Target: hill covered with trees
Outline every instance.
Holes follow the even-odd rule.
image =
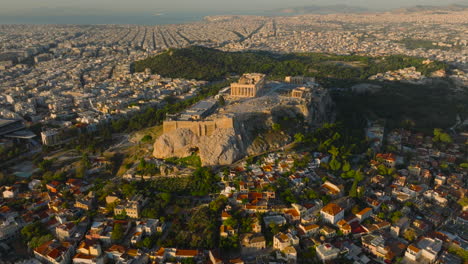
[[[219,80],[233,74],[241,74],[247,72],[256,72],[268,74],[272,78],[281,78],[288,75],[301,75],[322,78],[329,78],[345,80],[353,79],[358,80],[366,79],[370,76],[378,73],[414,66],[425,75],[437,70],[447,68],[446,63],[436,62],[427,65],[423,64],[424,59],[420,58],[398,55],[383,57],[373,57],[353,55],[335,55],[316,53],[304,53],[276,54],[268,52],[255,51],[239,52],[226,52],[204,47],[194,46],[189,48],[175,49],[170,49],[156,56],[135,62],[135,71],[141,72],[148,68],[153,72],[166,77],[205,80]]]
[[[427,77],[431,72],[441,69],[447,69],[448,65],[442,62],[435,62],[428,64],[422,64],[425,59],[401,55],[397,55],[382,57],[373,57],[353,55],[337,55],[310,53],[277,54],[266,52],[228,52],[202,47],[194,46],[189,48],[177,49],[172,49],[153,57],[135,63],[135,71],[142,71],[149,67],[153,72],[166,77],[208,80],[219,80],[234,74],[241,74],[245,72],[258,72],[268,74],[269,78],[278,79],[288,75],[301,75],[315,77],[326,87],[350,87],[361,82],[375,83],[366,79],[372,75],[413,66]],[[391,127],[409,126],[424,131],[431,131],[435,127],[447,128],[455,125],[457,114],[464,120],[468,114],[464,103],[468,97],[467,93],[463,92],[455,94],[451,88],[452,84],[449,80],[442,79],[431,84],[425,85],[418,85],[399,82],[376,82],[382,89],[367,93],[355,93],[350,90],[338,90],[332,94],[339,111],[341,120],[345,122],[347,127],[357,126],[360,130],[365,124],[366,119],[383,118],[388,120],[387,124]]]

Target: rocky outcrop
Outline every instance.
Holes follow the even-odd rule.
[[[238,137],[233,129],[217,129],[211,136],[198,136],[188,129],[177,129],[172,133],[164,134],[156,140],[154,147],[154,156],[157,158],[180,157],[186,157],[197,151],[201,159],[203,165],[228,165],[241,158],[245,152],[243,144],[239,136]]]
[[[154,146],[154,157],[162,159],[173,157],[185,157],[197,152],[201,159],[202,165],[206,166],[221,165],[228,165],[248,155],[253,155],[281,147],[291,142],[294,134],[303,131],[305,126],[312,127],[320,123],[329,121],[330,106],[332,102],[328,94],[324,96],[315,96],[313,100],[300,100],[282,97],[262,98],[253,99],[242,105],[234,105],[235,109],[230,111],[232,117],[232,127],[215,125],[223,117],[216,117],[211,121],[205,121],[200,128],[181,123],[169,129],[169,125],[173,125],[174,121],[166,127],[167,132],[156,139]],[[281,124],[283,122],[282,131],[272,129],[273,123]],[[254,107],[261,106],[268,102],[260,111],[246,104],[252,103]],[[200,129],[210,133],[198,133]]]

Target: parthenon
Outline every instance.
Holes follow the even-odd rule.
[[[246,73],[241,76],[238,82],[234,83],[231,83],[231,96],[240,97],[256,97],[259,91],[264,87],[265,81],[265,74],[255,73]]]

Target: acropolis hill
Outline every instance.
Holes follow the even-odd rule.
[[[219,105],[218,101],[214,98],[201,102],[170,120],[163,121],[163,135],[156,139],[154,146],[154,157],[163,159],[173,157],[187,157],[195,152],[200,156],[203,166],[230,164],[248,155],[255,155],[273,149],[279,148],[292,142],[293,134],[303,131],[307,127],[311,128],[329,120],[332,104],[328,91],[320,87],[309,79],[302,78],[294,79],[289,78],[287,82],[274,82],[262,83],[255,88],[255,94],[245,89],[232,92],[232,87],[239,87],[236,83],[222,90],[215,98],[224,97],[226,105]],[[281,129],[272,129],[276,123]],[[237,92],[243,90],[243,95]],[[254,75],[243,75],[249,77]]]
[[[197,136],[211,136],[216,130],[221,129],[227,129],[234,128],[234,122],[233,118],[228,117],[218,118],[214,120],[190,121],[165,121],[163,124],[163,133],[171,133],[179,129],[188,129]]]

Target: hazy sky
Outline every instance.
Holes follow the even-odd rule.
[[[9,15],[82,15],[109,14],[126,14],[142,12],[211,12],[215,11],[221,13],[225,11],[271,10],[277,8],[282,8],[311,5],[329,5],[340,4],[355,5],[370,8],[395,8],[404,6],[421,5],[446,5],[451,3],[468,4],[468,0],[0,0],[0,14]]]

